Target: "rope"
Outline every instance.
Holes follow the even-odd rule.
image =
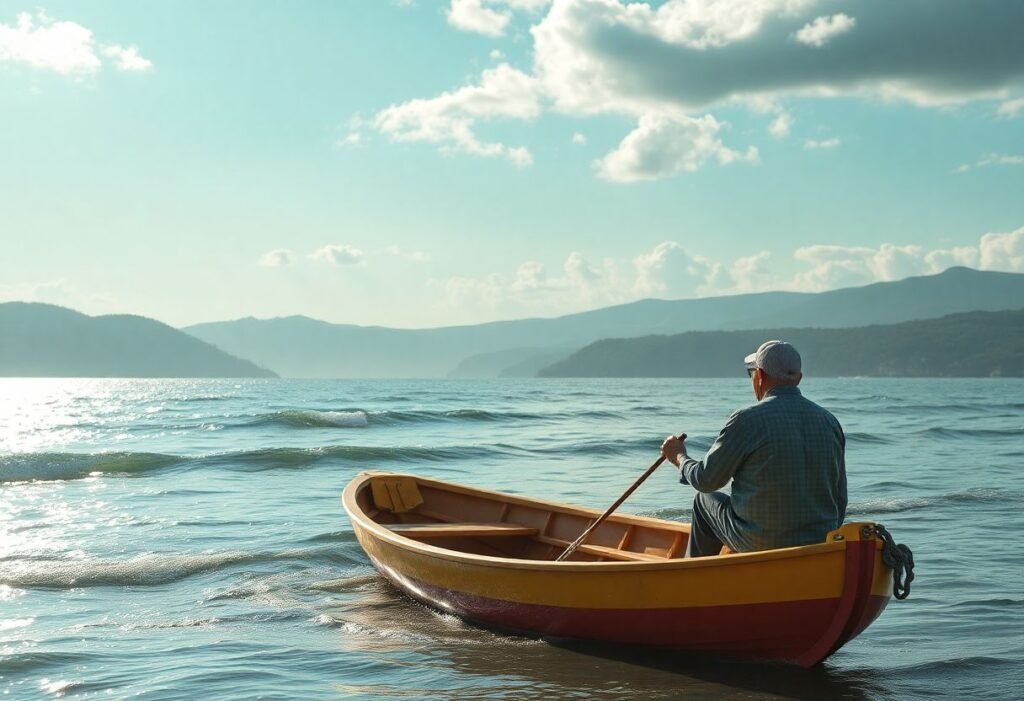
[[[903,600],[909,596],[911,584],[914,579],[914,559],[911,550],[905,545],[895,543],[893,537],[882,524],[874,524],[875,532],[883,540],[882,561],[893,570],[893,594],[896,599]]]

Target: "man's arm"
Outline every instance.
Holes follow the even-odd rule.
[[[756,439],[743,411],[738,411],[731,416],[720,432],[715,442],[701,461],[696,460],[683,453],[680,468],[681,474],[680,481],[701,492],[712,492],[726,485],[756,446]]]

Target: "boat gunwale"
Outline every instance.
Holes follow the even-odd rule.
[[[563,503],[518,496],[409,474],[379,471],[363,471],[350,481],[341,495],[341,501],[353,525],[368,531],[377,539],[407,551],[450,561],[503,569],[520,569],[556,572],[581,571],[627,570],[632,571],[689,569],[707,567],[724,567],[750,565],[759,562],[810,557],[846,550],[848,540],[830,540],[822,543],[713,557],[666,559],[662,562],[632,561],[599,561],[595,562],[536,560],[492,556],[465,552],[444,548],[402,536],[373,521],[357,504],[356,495],[368,486],[373,477],[407,477],[436,488],[513,503],[524,506],[547,507],[564,513],[596,519],[601,514],[595,510]],[[608,520],[689,533],[689,525],[665,520],[631,514],[613,514]]]

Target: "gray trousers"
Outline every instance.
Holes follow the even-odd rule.
[[[694,498],[691,531],[686,550],[685,557],[700,557],[718,555],[723,545],[728,543],[724,536],[727,531],[726,525],[731,517],[730,497],[722,492],[698,493]]]

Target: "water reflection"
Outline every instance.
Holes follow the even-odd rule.
[[[792,665],[730,662],[654,649],[599,645],[559,639],[538,640],[504,635],[470,625],[454,617],[434,612],[412,601],[380,579],[363,579],[351,592],[356,595],[330,610],[344,653],[368,658],[388,666],[388,684],[381,684],[379,676],[362,684],[347,682],[337,687],[346,694],[410,698],[436,697],[441,690],[447,698],[496,698],[541,699],[559,698],[618,699],[633,695],[649,699],[794,699],[802,701],[829,699],[870,699],[887,697],[886,690],[861,673],[831,669],[827,663],[808,671]]]

